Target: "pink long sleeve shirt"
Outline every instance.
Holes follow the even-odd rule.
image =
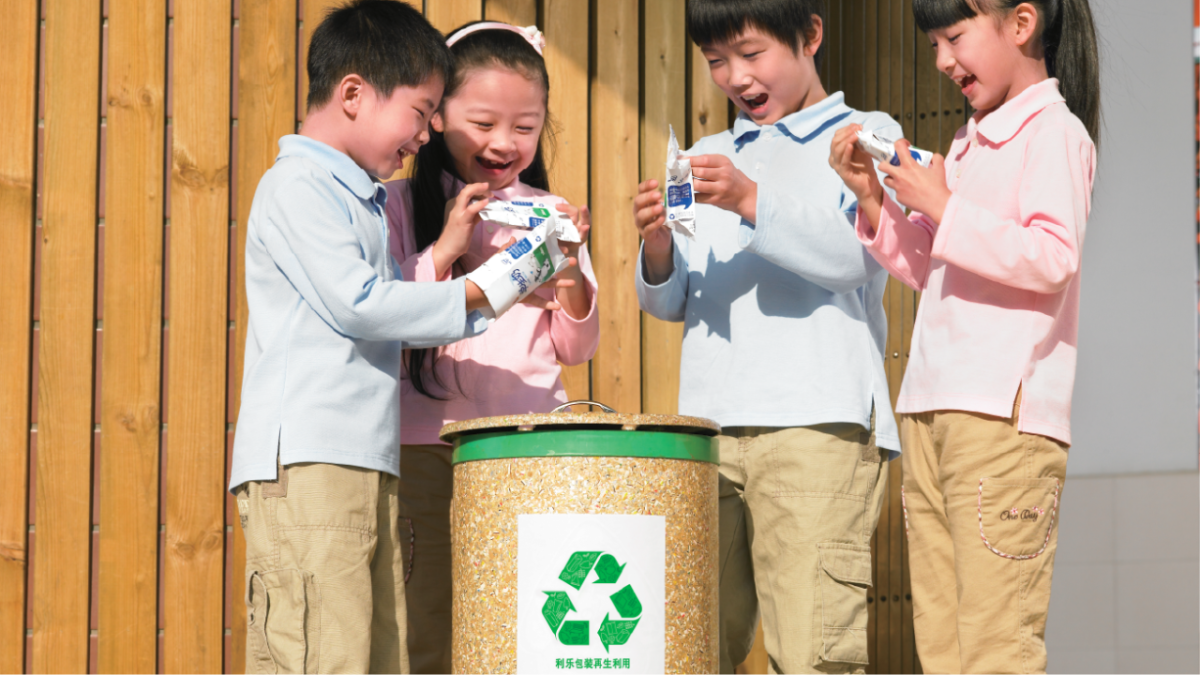
[[[441,381],[449,385],[450,392],[441,391],[434,383],[426,387],[449,400],[439,401],[420,394],[412,387],[408,374],[402,370],[400,407],[402,416],[401,441],[403,445],[441,444],[438,433],[444,424],[481,417],[546,412],[567,400],[561,380],[561,364],[574,365],[586,362],[593,356],[599,342],[599,320],[596,308],[597,286],[586,245],[579,252],[578,261],[588,289],[590,309],[586,317],[576,320],[564,310],[551,312],[518,303],[477,338],[463,340],[441,349],[436,368]],[[401,267],[405,281],[438,281],[430,246],[420,252],[416,248],[410,187],[407,179],[388,183],[387,215],[390,248]],[[470,272],[505,246],[512,236],[522,237],[522,232],[487,222],[478,224],[468,251],[458,261]],[[562,203],[563,199],[518,182],[493,194],[496,200],[535,198],[551,203]],[[536,293],[550,299],[554,291],[540,288]],[[453,181],[455,195],[464,185],[459,181]],[[432,353],[425,362],[427,370],[432,360]],[[424,381],[431,384],[428,370]],[[451,278],[448,271],[441,279]]]
[[[1053,78],[1030,87],[985,117],[976,114],[956,136],[945,162],[946,178],[952,194],[939,225],[920,212],[906,216],[902,207],[887,196],[877,229],[859,212],[856,228],[860,240],[893,276],[922,293],[907,368],[896,409],[901,414],[953,409],[1009,418],[1018,388],[1023,394],[1018,431],[1043,435],[1070,445],[1070,414],[1076,363],[1081,253],[1090,205],[1096,158],[1095,147],[1082,123],[1068,109]]]

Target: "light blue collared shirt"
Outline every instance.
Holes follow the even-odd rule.
[[[229,489],[249,480],[275,480],[277,463],[320,462],[360,467],[399,475],[399,381],[402,348],[436,347],[483,333],[488,323],[479,312],[466,313],[464,280],[424,283],[404,282],[389,251],[385,210],[386,190],[346,155],[318,141],[296,134],[282,137],[276,164],[264,175],[257,188],[248,222],[245,264],[249,318],[241,399]]]
[[[877,445],[898,452],[900,445],[883,365],[887,326],[882,304],[887,275],[854,235],[857,199],[828,164],[832,136],[838,129],[855,122],[891,141],[901,137],[901,126],[884,113],[863,113],[847,107],[840,92],[814,105],[761,128],[741,113],[730,130],[701,139],[686,155],[724,154],[759,187],[755,224],[712,205],[697,205],[695,241],[674,234],[674,273],[657,287],[644,282],[643,257],[639,256],[636,285],[641,308],[660,319],[686,323],[682,348],[679,413],[711,418],[723,426],[795,427],[838,422],[856,423],[870,429],[872,406],[877,412]]]

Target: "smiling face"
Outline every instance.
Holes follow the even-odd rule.
[[[929,31],[927,35],[936,54],[937,68],[959,85],[972,107],[986,114],[1014,97],[1030,85],[1047,77],[1039,40],[1032,39],[1036,37],[1037,13],[1029,4],[1023,4],[1020,8],[1000,18],[984,14],[960,21],[948,27]]]
[[[433,119],[433,128],[442,133],[458,174],[467,183],[486,183],[492,191],[510,186],[534,160],[546,116],[546,92],[541,84],[523,74],[501,66],[475,69],[466,73],[452,97],[448,98]]]
[[[389,97],[383,98],[371,85],[363,84],[355,114],[352,137],[346,141],[346,151],[356,163],[371,175],[385,180],[401,168],[406,157],[416,154],[417,150],[429,140],[429,121],[441,98],[443,90],[442,78],[435,76],[420,85],[413,87],[404,86],[395,88]]]
[[[788,45],[750,25],[739,35],[730,41],[704,45],[701,50],[708,62],[713,81],[737,106],[759,125],[773,124],[784,117],[823,100],[826,96],[817,73],[814,58],[822,39],[822,25],[819,17],[813,16],[814,33],[801,48],[794,52]]]

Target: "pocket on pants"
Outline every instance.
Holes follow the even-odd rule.
[[[320,594],[313,574],[295,569],[285,569],[263,572],[253,571],[248,574],[246,587],[248,672],[263,673],[317,673],[319,668]]]
[[[978,505],[980,533],[983,544],[996,555],[1015,560],[1027,560],[1041,555],[1047,548],[1056,518],[1061,484],[1055,477],[1023,480],[980,478]]]
[[[835,663],[867,665],[868,658],[867,625],[868,621],[867,592],[872,583],[870,547],[847,544],[826,543],[818,545],[820,564],[819,576],[820,624],[813,627],[821,634],[815,637],[820,648],[814,650],[814,667]]]

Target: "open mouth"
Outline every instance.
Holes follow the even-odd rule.
[[[489,172],[501,172],[509,168],[513,163],[512,161],[506,162],[497,162],[481,157],[476,157],[476,162],[485,170]]]
[[[767,92],[752,96],[743,96],[742,99],[746,106],[748,111],[752,113],[760,112],[764,109],[769,98]]]
[[[959,85],[964,94],[969,94],[968,90],[971,89],[978,79],[973,75],[966,75],[958,80]]]

